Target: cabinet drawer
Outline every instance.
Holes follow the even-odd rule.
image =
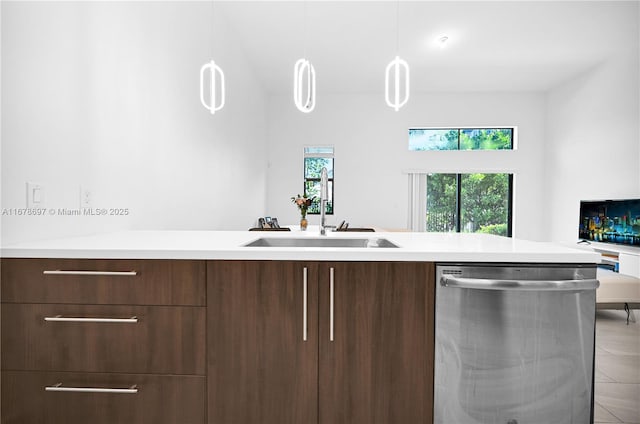
[[[203,424],[205,420],[205,378],[201,376],[166,376],[135,374],[111,374],[5,371],[2,373],[1,396],[2,407],[1,420],[2,424],[113,424],[117,423],[154,424]],[[116,389],[115,392],[101,391],[94,389]],[[47,387],[61,391],[48,391]],[[125,392],[118,392],[123,389],[130,389]]]
[[[1,313],[2,347],[2,368],[13,370],[38,370],[147,373],[195,374],[205,375],[205,307],[199,307],[42,304],[3,304]]]
[[[206,266],[204,261],[172,260],[118,260],[70,259],[37,259],[3,258],[1,270],[2,302],[117,304],[168,305],[205,305]]]

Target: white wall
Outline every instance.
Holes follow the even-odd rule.
[[[401,228],[407,226],[407,171],[441,172],[472,171],[509,171],[515,173],[515,236],[539,240],[574,241],[579,199],[640,197],[640,131],[639,127],[638,2],[628,2],[629,13],[621,13],[611,22],[613,52],[601,65],[547,93],[413,93],[409,104],[397,113],[385,106],[381,94],[327,94],[320,85],[317,109],[309,116],[295,111],[290,94],[266,96],[242,50],[232,41],[237,39],[218,13],[213,30],[209,2],[1,2],[1,105],[1,202],[4,209],[25,207],[27,181],[39,182],[45,187],[45,208],[78,208],[80,184],[92,190],[94,207],[129,208],[128,217],[2,216],[2,243],[124,229],[241,229],[252,225],[259,214],[278,216],[283,223],[296,223],[298,216],[289,196],[302,191],[302,146],[332,143],[336,148],[336,220],[347,219],[351,224]],[[468,126],[517,125],[519,130],[519,149],[513,152],[407,152],[407,128],[414,126]],[[200,106],[198,98],[198,72],[201,65],[213,57],[227,73],[228,103],[224,110],[212,117]],[[212,55],[212,39],[218,40]]]
[[[545,116],[543,93],[486,94],[474,93],[457,94],[435,93],[414,93],[406,106],[397,113],[386,106],[382,92],[377,95],[353,94],[319,95],[316,108],[312,114],[302,114],[296,110],[290,96],[271,96],[269,100],[268,128],[269,163],[267,197],[267,213],[285,223],[296,223],[299,219],[296,208],[289,202],[291,196],[302,191],[303,172],[302,163],[303,145],[335,145],[335,208],[334,223],[346,219],[353,226],[376,226],[390,228],[407,228],[408,182],[406,171],[442,172],[505,171],[515,173],[514,236],[536,240],[542,239],[540,228],[546,221],[541,204]],[[408,152],[408,128],[424,126],[493,126],[510,125],[519,127],[518,150],[506,152]],[[311,224],[318,224],[318,216],[311,216]]]
[[[236,39],[219,16],[212,30],[210,3],[160,2],[2,2],[2,208],[25,208],[27,180],[44,185],[46,209],[79,208],[79,185],[86,185],[93,194],[93,207],[130,209],[129,217],[87,217],[47,215],[40,217],[2,216],[2,243],[125,229],[243,229],[251,226],[264,209],[266,172],[266,133],[265,96],[241,50],[227,41]],[[198,91],[200,65],[214,58],[227,72],[227,106],[213,117],[200,105]]]
[[[640,124],[639,9],[639,2],[630,2],[626,6],[629,12],[615,20],[610,37],[615,48],[610,56],[599,65],[579,77],[557,87],[549,92],[546,105],[547,119],[545,159],[546,188],[544,201],[551,216],[546,227],[548,231],[547,238],[553,241],[576,242],[580,200],[592,200],[626,198],[640,198]]]

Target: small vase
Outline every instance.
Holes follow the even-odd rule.
[[[302,231],[306,231],[308,224],[308,223],[307,219],[303,217],[300,221],[300,230]]]

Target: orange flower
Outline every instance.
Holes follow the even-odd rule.
[[[302,218],[305,218],[307,213],[308,208],[312,205],[313,198],[307,198],[298,194],[299,195],[291,197],[291,201],[297,206],[300,211]]]

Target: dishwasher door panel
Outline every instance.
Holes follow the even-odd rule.
[[[436,297],[435,407],[434,422],[442,424],[462,424],[493,423],[505,424],[546,423],[590,423],[592,413],[592,393],[595,307],[595,289],[583,290],[534,290],[529,287],[525,290],[509,289],[502,290],[448,287],[442,286],[438,275]],[[532,279],[537,280],[541,277],[532,273]],[[522,281],[527,276],[517,275]]]

